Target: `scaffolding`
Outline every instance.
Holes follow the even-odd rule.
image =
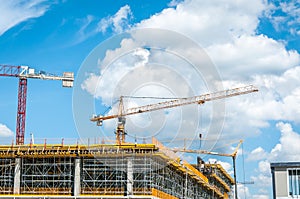
[[[15,163],[13,158],[2,158],[4,159],[0,159],[0,194],[13,194],[14,182],[14,175]]]
[[[165,149],[157,141],[152,144],[132,144],[128,143],[121,145],[104,144],[84,145],[34,145],[12,146],[0,146],[0,194],[9,196],[10,195],[16,194],[20,197],[27,195],[34,195],[54,197],[63,194],[65,198],[72,197],[78,197],[91,198],[97,196],[100,198],[110,197],[111,198],[124,198],[128,197],[178,199],[199,199],[203,198],[215,199],[228,198],[233,180],[231,178],[220,165],[210,165],[210,169],[215,172],[206,173],[197,166],[193,166],[187,162],[183,161],[172,152]]]
[[[67,157],[55,157],[55,156],[51,158],[34,158],[24,157],[20,159],[22,160],[21,167],[22,172],[21,177],[21,194],[31,194],[33,195],[38,194],[63,195],[72,195],[73,179],[73,158]]]
[[[83,159],[82,170],[81,193],[87,195],[87,194],[116,195],[121,195],[125,196],[130,195],[151,195],[153,189],[160,191],[178,198],[207,198],[207,196],[214,194],[211,186],[209,190],[208,187],[202,180],[200,184],[198,179],[192,178],[189,171],[183,168],[179,169],[176,164],[167,164],[166,160],[162,157],[164,154],[156,153],[132,154],[122,154],[109,157],[96,157],[92,159]],[[132,175],[132,183],[129,187],[129,175]],[[131,190],[130,186],[133,187]],[[215,198],[220,198],[216,196]]]

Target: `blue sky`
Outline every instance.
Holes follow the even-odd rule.
[[[259,93],[225,100],[225,113],[220,115],[224,121],[218,135],[220,139],[214,150],[229,151],[222,141],[244,139],[243,152],[238,155],[238,181],[243,181],[243,167],[245,167],[245,181],[254,180],[254,185],[240,185],[240,198],[271,198],[271,187],[269,162],[284,161],[299,161],[300,103],[300,59],[299,18],[300,6],[298,1],[266,1],[260,0],[248,1],[244,0],[231,2],[225,1],[201,1],[197,0],[181,1],[136,1],[110,1],[82,0],[73,1],[67,0],[55,1],[37,0],[15,1],[3,1],[0,6],[0,12],[4,13],[0,20],[0,64],[25,65],[52,73],[61,74],[65,71],[72,71],[77,75],[74,89],[62,88],[61,82],[29,79],[28,86],[26,128],[26,137],[28,143],[29,133],[33,133],[36,139],[44,139],[68,138],[75,140],[80,137],[113,136],[114,121],[108,121],[100,129],[88,120],[91,115],[101,113],[116,100],[117,94],[157,96],[188,96],[200,94],[209,91],[206,77],[196,77],[189,62],[195,57],[202,57],[189,50],[187,43],[196,43],[208,56],[211,64],[224,88],[229,88],[252,83],[260,88]],[[203,107],[191,106],[183,109],[179,108],[169,111],[130,117],[128,121],[128,130],[130,135],[140,137],[152,134],[163,140],[176,137],[170,132],[177,132],[176,136],[193,138],[196,132],[208,132],[216,130],[218,120],[211,120],[212,113],[218,105],[209,103]],[[9,144],[14,137],[16,119],[18,78],[2,78],[0,80],[1,99],[0,108],[0,138]],[[156,101],[129,101],[130,106],[157,102]],[[149,35],[154,37],[158,34],[165,35],[163,40],[148,41]],[[221,158],[222,163],[231,171],[229,159]],[[156,28],[156,30],[131,32],[145,28]],[[186,53],[185,61],[175,54]],[[204,135],[209,139],[213,138],[216,134],[208,133]],[[186,156],[187,159],[193,160],[194,156]],[[115,106],[110,113],[117,111]],[[163,33],[157,30],[168,30]]]

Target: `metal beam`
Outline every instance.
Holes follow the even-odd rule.
[[[23,145],[24,143],[25,126],[26,110],[26,105],[27,87],[27,79],[25,78],[20,78],[19,80],[18,99],[17,119],[16,128],[16,144],[19,145]]]

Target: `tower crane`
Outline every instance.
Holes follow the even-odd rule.
[[[38,71],[28,66],[20,66],[4,65],[0,65],[0,76],[11,77],[15,77],[19,78],[18,97],[17,121],[16,124],[16,144],[19,145],[23,145],[24,143],[25,126],[26,110],[27,85],[27,79],[30,78],[34,79],[51,80],[61,80],[62,82],[62,86],[65,87],[72,87],[73,85],[74,77],[74,73],[70,72],[65,72],[64,71],[63,76],[59,76],[50,74],[43,71]]]
[[[236,171],[236,158],[238,151],[238,150],[243,142],[243,140],[240,140],[237,146],[233,152],[234,153],[229,154],[223,153],[214,152],[210,151],[202,150],[184,149],[175,148],[173,149],[168,149],[174,152],[192,153],[197,154],[206,154],[210,155],[221,156],[232,157],[233,164],[234,176],[235,195],[235,199],[238,199],[237,194],[237,188]]]
[[[101,126],[104,120],[112,119],[114,118],[118,118],[118,123],[116,131],[116,144],[120,145],[125,142],[125,137],[126,133],[124,127],[125,129],[125,122],[126,120],[125,116],[141,113],[164,109],[191,104],[197,104],[201,105],[208,101],[211,101],[231,97],[239,95],[246,94],[259,91],[257,90],[259,89],[252,85],[220,91],[219,91],[202,95],[185,98],[180,98],[162,102],[153,104],[146,105],[138,107],[130,108],[124,110],[123,101],[123,96],[120,97],[119,104],[118,114],[108,115],[107,116],[97,115],[91,118],[90,120],[97,123],[98,126]]]

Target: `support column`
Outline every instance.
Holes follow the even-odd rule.
[[[237,185],[236,170],[236,156],[232,156],[233,162],[234,176],[234,182],[235,194],[234,192],[235,197],[233,198],[238,199],[238,194]]]
[[[14,189],[13,193],[16,194],[20,194],[20,190],[21,174],[21,158],[15,158],[15,164],[14,179]]]
[[[22,145],[24,144],[25,126],[26,108],[27,89],[27,79],[25,78],[20,78],[19,80],[18,99],[18,108],[17,115],[16,134],[16,144],[18,145]]]
[[[81,182],[80,170],[81,172],[81,159],[77,158],[75,159],[74,178],[74,186],[73,195],[75,196],[79,196],[80,194],[81,184],[80,180]]]
[[[129,196],[133,195],[133,169],[132,158],[128,158],[127,161],[127,196]]]

